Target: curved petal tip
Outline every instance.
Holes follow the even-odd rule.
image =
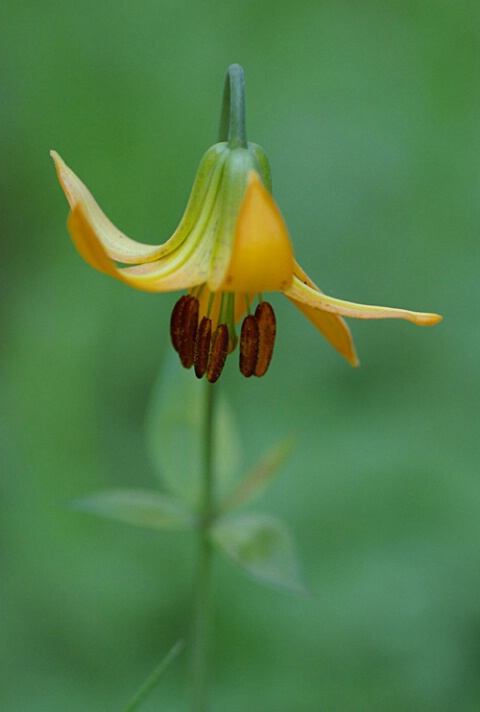
[[[417,325],[424,326],[431,326],[437,324],[444,318],[440,315],[433,313],[417,313],[415,317],[410,320]]]

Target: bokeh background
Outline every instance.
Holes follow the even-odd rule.
[[[120,709],[169,647],[188,630],[193,561],[190,536],[154,533],[96,519],[70,509],[69,503],[85,493],[116,486],[156,487],[157,483],[144,446],[144,420],[150,393],[169,350],[168,319],[176,297],[138,293],[90,269],[76,254],[64,226],[68,210],[47,151],[54,147],[85,181],[113,221],[134,238],[157,243],[167,238],[179,221],[202,153],[215,141],[225,69],[234,60],[246,68],[248,137],[265,147],[272,165],[275,197],[289,225],[298,259],[326,292],[343,298],[443,313],[443,324],[427,330],[399,322],[351,322],[362,366],[352,370],[281,294],[272,297],[280,327],[275,357],[267,378],[250,382],[240,376],[233,358],[221,380],[240,421],[247,465],[282,436],[297,433],[297,449],[257,508],[283,517],[291,526],[313,598],[299,599],[255,584],[219,558],[215,570],[215,637],[213,710],[307,711],[472,712],[480,708],[480,507],[478,409],[480,334],[478,326],[479,5],[468,0],[324,0],[313,2],[153,0],[60,2],[3,0],[0,25],[1,263],[0,598],[1,710],[40,712]],[[186,710],[186,658],[184,654],[144,706],[144,710]]]

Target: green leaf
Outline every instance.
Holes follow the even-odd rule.
[[[91,494],[77,500],[73,503],[75,507],[106,518],[138,526],[156,529],[166,529],[171,530],[188,528],[193,525],[193,518],[182,502],[172,497],[159,493],[147,490],[115,489]]]
[[[179,363],[177,355],[172,352],[161,373],[152,396],[146,424],[147,448],[156,470],[167,488],[173,493],[193,505],[197,505],[201,486],[205,395],[205,389],[211,385],[205,380],[198,380],[192,371],[184,369]],[[240,449],[238,432],[232,410],[222,393],[217,393],[214,429],[214,473],[217,495],[222,496],[228,489],[234,476],[238,470]]]
[[[256,464],[248,471],[244,477],[236,487],[226,498],[221,506],[221,512],[233,509],[259,495],[278,474],[282,465],[291,453],[295,442],[295,438],[290,437],[284,439],[276,445],[258,460]]]
[[[248,575],[265,584],[280,587],[292,593],[309,594],[302,582],[291,536],[283,522],[269,515],[249,513],[221,518],[214,525],[211,532],[212,541],[234,562]]]
[[[223,497],[230,488],[233,481],[238,474],[241,460],[241,452],[240,433],[233,409],[223,390],[217,396],[217,401],[215,414],[214,443],[213,460],[214,458],[216,496]]]

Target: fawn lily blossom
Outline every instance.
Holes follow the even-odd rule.
[[[132,240],[115,227],[102,211],[87,188],[55,151],[51,152],[60,182],[70,206],[68,229],[80,254],[91,266],[137,289],[151,292],[188,291],[174,306],[171,323],[171,339],[183,365],[188,368],[194,365],[198,378],[205,374],[212,383],[219,377],[228,353],[234,350],[237,340],[235,324],[246,314],[240,336],[240,369],[245,376],[264,375],[271,360],[276,329],[275,316],[271,306],[262,296],[265,292],[279,291],[291,300],[340,353],[353,365],[358,364],[350,332],[342,317],[365,319],[400,318],[421,325],[433,325],[442,318],[438,315],[348,302],[325,295],[310,279],[295,261],[286,225],[271,195],[271,182],[268,160],[260,147],[245,140],[243,112],[243,74],[237,65],[232,65],[227,76],[220,136],[222,140],[207,151],[198,169],[191,195],[181,222],[169,240],[157,246]],[[257,294],[259,303],[253,312],[252,302]]]

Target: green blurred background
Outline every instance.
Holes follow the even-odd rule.
[[[298,433],[297,450],[257,507],[283,517],[292,527],[313,598],[304,601],[257,585],[217,559],[213,710],[467,712],[480,709],[480,496],[477,429],[480,339],[478,326],[479,4],[471,0],[326,0],[315,2],[153,0],[61,2],[3,0],[0,25],[1,209],[2,278],[0,547],[2,551],[0,708],[11,711],[118,711],[168,648],[188,629],[193,560],[189,536],[152,533],[96,519],[69,509],[68,503],[84,493],[116,486],[156,486],[144,445],[144,421],[149,394],[169,350],[168,319],[176,297],[141,294],[90,269],[76,254],[64,226],[68,210],[47,151],[54,147],[88,185],[112,220],[133,238],[158,243],[169,237],[183,211],[200,157],[216,137],[224,73],[230,62],[240,62],[246,71],[248,136],[266,149],[272,165],[275,197],[288,223],[298,259],[326,292],[348,299],[443,313],[443,324],[427,330],[402,322],[351,322],[362,366],[352,370],[285,298],[272,296],[280,328],[275,357],[266,379],[246,381],[231,360],[222,381],[241,423],[246,465],[284,434]],[[186,710],[186,654],[142,709]]]

